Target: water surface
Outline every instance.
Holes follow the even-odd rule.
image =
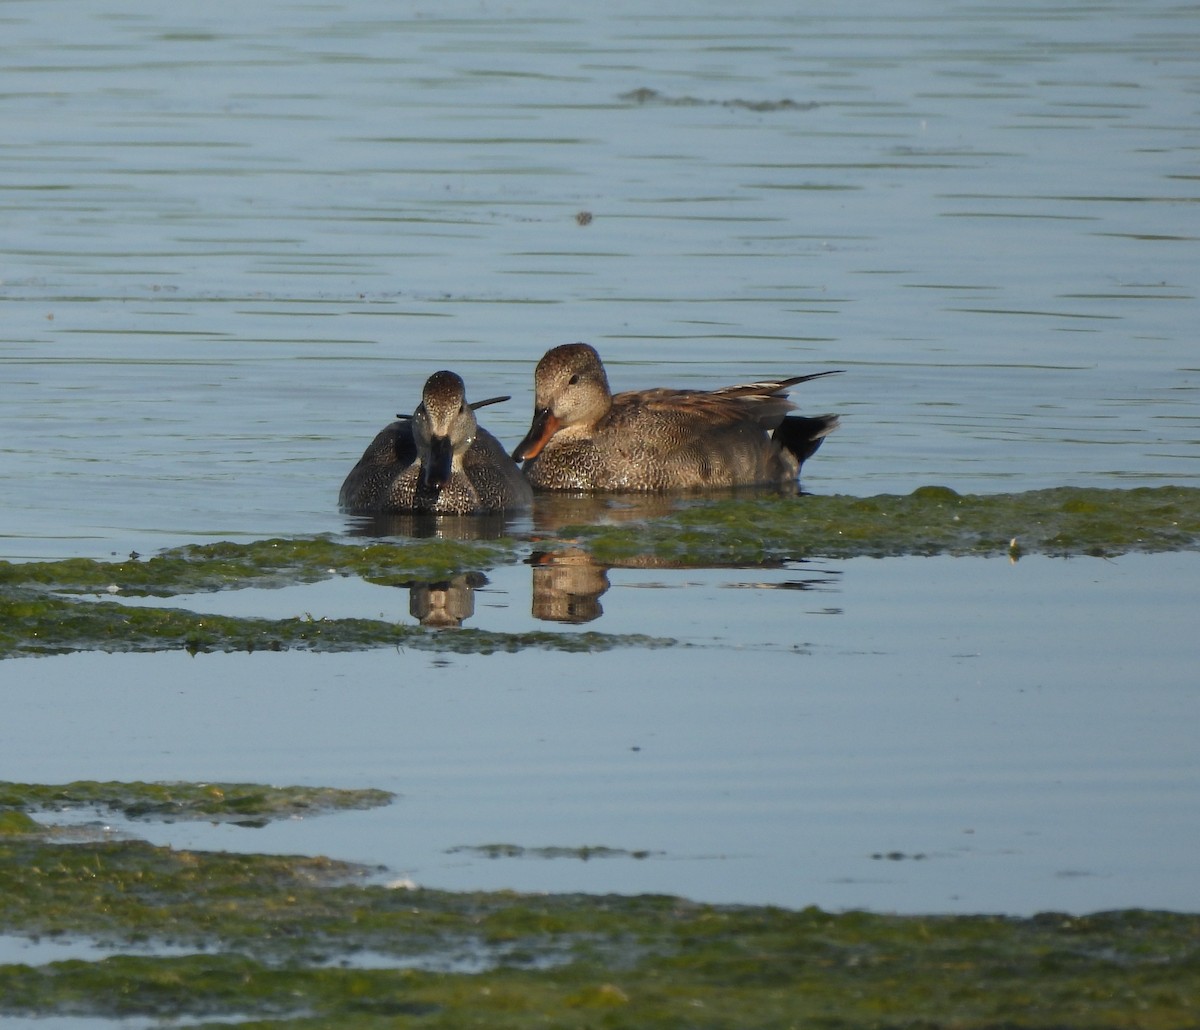
[[[100,553],[208,537],[340,529],[331,503],[341,478],[378,427],[415,405],[423,378],[441,366],[461,371],[472,395],[514,394],[485,420],[509,444],[528,427],[532,364],[548,346],[583,338],[601,348],[618,386],[699,385],[844,366],[851,374],[804,387],[805,408],[843,412],[846,424],[808,473],[811,490],[874,494],[937,481],[964,491],[1195,480],[1197,472],[1197,95],[1200,19],[1193,8],[1162,2],[1078,6],[936,4],[914,0],[832,15],[772,2],[732,14],[717,5],[524,5],[520,14],[455,3],[426,15],[384,4],[211,6],[185,12],[150,5],[8,4],[0,50],[6,70],[0,196],[5,222],[0,371],[4,387],[1,531],[12,554]]]
[[[38,783],[90,778],[305,782],[381,787],[401,795],[393,806],[248,830],[233,826],[121,826],[172,844],[310,852],[388,864],[389,873],[428,886],[681,893],[710,900],[930,912],[1093,910],[1125,906],[1192,907],[1197,810],[1193,617],[1198,556],[1168,554],[1102,559],[862,559],[784,570],[613,570],[601,624],[615,632],[637,632],[653,610],[656,631],[680,642],[674,647],[589,653],[441,654],[396,648],[355,654],[82,655],[8,661],[5,766]],[[407,591],[335,580],[249,603],[267,614],[357,615],[409,621]],[[472,624],[491,630],[531,628],[529,570],[516,567],[477,593]],[[459,849],[501,843],[529,848],[601,846],[648,853],[646,857],[490,859]],[[205,611],[238,611],[253,591],[177,600]],[[1155,634],[1127,613],[1155,610]]]
[[[716,384],[844,367],[796,394],[805,411],[840,411],[844,425],[806,469],[807,490],[868,496],[934,483],[979,493],[1061,486],[1196,484],[1200,446],[1195,339],[1200,12],[1179,3],[890,3],[819,13],[772,0],[735,13],[718,4],[524,4],[519,11],[454,1],[423,14],[383,3],[171,6],[64,2],[2,8],[0,239],[0,558],[118,557],[186,542],[358,531],[334,509],[339,483],[377,429],[416,404],[423,379],[440,367],[460,371],[472,397],[513,394],[483,421],[511,446],[529,425],[533,363],[548,346],[585,338],[605,355],[615,387]],[[1197,835],[1194,749],[1182,729],[1194,724],[1194,555],[1098,562],[899,560],[761,570],[613,571],[572,623],[536,620],[532,567],[490,570],[466,624],[673,634],[693,647],[590,655],[76,656],[1,664],[0,776],[15,780],[113,777],[289,780],[395,788],[405,798],[391,809],[260,831],[169,829],[170,840],[321,851],[386,863],[434,885],[679,891],[706,898],[926,911],[1195,905],[1183,887]],[[414,617],[406,593],[334,583],[273,595],[250,591],[186,603]],[[502,840],[529,846],[596,844],[664,852],[642,861],[483,861],[446,848]]]

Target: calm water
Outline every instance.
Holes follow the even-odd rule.
[[[810,490],[875,494],[935,481],[973,492],[1069,484],[1194,482],[1200,474],[1196,270],[1200,265],[1200,15],[1192,5],[1152,2],[1076,5],[891,2],[832,17],[769,1],[744,11],[690,1],[643,14],[643,5],[523,4],[519,15],[471,1],[398,16],[394,3],[210,5],[186,13],[154,4],[6,3],[0,17],[3,243],[0,373],[4,386],[1,527],[10,554],[98,553],[208,537],[339,530],[331,502],[347,467],[392,413],[414,408],[424,377],[443,365],[461,371],[473,395],[514,394],[485,420],[509,444],[528,428],[532,364],[549,345],[584,338],[602,349],[618,386],[721,383],[840,366],[851,374],[803,388],[805,407],[845,413],[845,426],[810,470]],[[787,101],[796,105],[756,111],[743,104]]]
[[[314,852],[387,863],[394,874],[431,886],[679,892],[714,900],[923,911],[1091,910],[1132,904],[1194,909],[1200,695],[1195,688],[1194,603],[1200,556],[1171,554],[1114,560],[994,559],[857,560],[782,570],[691,570],[684,577],[614,569],[601,624],[619,632],[636,632],[657,611],[656,629],[691,647],[579,654],[529,652],[474,657],[396,649],[345,655],[86,655],[7,662],[4,669],[20,685],[6,700],[5,774],[51,783],[96,776],[332,783],[383,787],[402,795],[389,809],[297,821],[264,829],[136,825],[137,833],[177,844]],[[250,608],[275,615],[372,616],[410,622],[407,591],[337,580],[320,589],[280,590]],[[477,596],[472,624],[494,629],[529,628],[529,570],[501,570]],[[532,848],[598,845],[653,853],[647,859],[488,859],[450,849],[504,842]],[[246,597],[226,593],[194,600],[203,611],[244,611]],[[1156,633],[1128,612],[1156,611]]]
[[[119,556],[184,542],[352,531],[333,506],[341,479],[377,428],[413,406],[430,371],[455,368],[474,397],[513,394],[484,420],[509,445],[529,426],[532,364],[552,344],[584,338],[602,350],[615,386],[712,385],[834,367],[848,370],[797,394],[806,410],[845,416],[805,477],[809,491],[871,495],[935,482],[978,493],[1067,485],[1195,484],[1200,476],[1196,269],[1200,267],[1200,10],[1176,3],[884,3],[837,15],[796,13],[794,3],[625,5],[445,3],[425,14],[384,3],[169,6],[63,2],[0,8],[0,202],[5,230],[0,240],[0,557]],[[1098,562],[888,561],[783,570],[611,573],[591,628],[681,636],[693,649],[447,659],[426,654],[74,657],[0,664],[8,718],[0,732],[0,778],[257,778],[391,787],[405,796],[393,809],[259,832],[169,830],[223,846],[295,847],[384,862],[429,884],[677,891],[701,897],[921,910],[1195,906],[1186,857],[1198,841],[1196,749],[1180,728],[1195,725],[1194,555]],[[187,601],[264,613],[358,611],[409,619],[409,598],[345,584]],[[483,862],[444,849],[493,841],[659,849],[644,862]],[[534,625],[530,568],[492,571],[467,624],[502,629]]]

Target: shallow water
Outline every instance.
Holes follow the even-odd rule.
[[[843,367],[796,394],[804,410],[842,412],[843,425],[805,470],[809,491],[870,495],[939,482],[965,492],[1196,482],[1200,468],[1195,288],[1200,12],[1172,3],[950,5],[914,0],[819,16],[776,1],[733,13],[715,4],[523,4],[521,14],[455,1],[426,16],[383,3],[168,6],[8,3],[0,15],[5,145],[0,151],[0,389],[0,558],[103,557],[198,541],[361,531],[334,509],[339,482],[377,429],[415,404],[425,376],[443,366],[463,373],[471,398],[510,393],[483,421],[511,446],[529,426],[532,365],[549,345],[586,338],[606,356],[615,387],[715,384]],[[321,851],[381,862],[434,885],[677,891],[705,898],[911,910],[1076,910],[1137,904],[1192,908],[1185,843],[1199,839],[1192,749],[1194,554],[1082,561],[861,560],[769,570],[576,570],[574,601],[536,593],[532,566],[489,571],[465,624],[505,630],[568,615],[582,627],[680,637],[695,647],[587,655],[87,655],[1,663],[0,778],[266,779],[391,787],[406,796],[392,808],[258,831],[169,827],[164,840]],[[179,600],[255,613],[355,612],[413,621],[405,592],[336,581],[302,589]],[[481,860],[445,848],[501,840],[530,846],[595,844],[666,852],[641,861]]]
[[[813,569],[688,571],[614,570],[601,624],[613,632],[636,630],[653,606],[657,632],[682,642],[676,647],[575,654],[533,652],[466,656],[399,650],[346,654],[81,655],[8,661],[5,767],[39,783],[92,777],[330,783],[382,787],[401,795],[393,806],[266,827],[132,824],[123,828],[175,845],[312,852],[387,864],[390,873],[426,886],[681,893],[709,900],[953,912],[1193,906],[1197,787],[1193,621],[1196,554],[1100,559],[1027,558],[1015,565],[999,559],[852,560]],[[195,599],[200,610],[255,611],[406,618],[407,592],[334,579],[322,589],[282,590],[269,600],[241,591]],[[489,630],[530,627],[528,569],[513,569],[477,596],[473,623]],[[649,852],[645,858],[489,858],[455,849],[500,843],[528,848],[597,846]],[[1148,608],[1158,613],[1154,635],[1127,613]]]

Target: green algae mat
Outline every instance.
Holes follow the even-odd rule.
[[[913,917],[700,904],[677,898],[439,892],[389,880],[389,872],[319,857],[210,853],[154,846],[136,837],[54,822],[54,812],[84,810],[138,822],[200,820],[256,827],[280,819],[388,804],[385,791],[221,783],[84,783],[50,785],[0,783],[0,935],[78,943],[90,958],[0,966],[0,1020],[7,1015],[162,1018],[173,1026],[328,1027],[892,1027],[1187,1028],[1200,1026],[1200,915],[1143,911],[1032,917]],[[221,590],[298,585],[343,575],[392,586],[438,580],[564,553],[607,566],[751,566],[813,557],[1111,555],[1139,551],[1196,550],[1200,544],[1200,490],[1171,487],[1122,491],[1065,489],[968,497],[940,487],[923,487],[906,496],[735,498],[686,504],[672,514],[631,524],[564,526],[526,541],[389,540],[355,543],[323,537],[189,546],[117,561],[0,562],[0,658],[85,651],[351,650],[394,645],[461,652],[676,646],[660,637],[596,633],[440,631],[367,619],[273,619],[214,616],[171,605],[170,598]]]
[[[907,494],[859,498],[843,496],[751,497],[689,503],[667,516],[619,525],[565,526],[528,541],[396,540],[350,543],[324,537],[193,545],[118,561],[72,560],[0,564],[0,657],[82,651],[349,649],[394,646],[477,653],[526,649],[595,650],[621,646],[668,647],[675,642],[652,636],[542,631],[499,633],[471,628],[448,633],[371,619],[253,618],[201,614],[169,605],[170,597],[217,590],[302,584],[338,576],[355,576],[374,583],[397,585],[433,581],[529,560],[530,554],[581,553],[600,567],[652,565],[676,568],[757,565],[813,557],[952,555],[1113,555],[1131,552],[1200,549],[1200,489],[1172,487],[1108,490],[1067,488],[982,496],[960,495],[944,487],[926,486]],[[120,598],[162,598],[162,605],[123,605]]]
[[[438,892],[387,881],[383,871],[320,858],[186,851],[51,823],[53,813],[68,807],[112,811],[134,818],[266,820],[388,803],[386,792],[231,784],[76,783],[57,785],[0,783],[0,933],[99,944],[105,958],[0,966],[0,1015],[163,1018],[180,1027],[232,1019],[250,1027],[605,1027],[618,1028],[947,1027],[1195,1028],[1200,986],[1200,916],[1146,911],[1032,917],[913,917],[697,904],[679,898]]]

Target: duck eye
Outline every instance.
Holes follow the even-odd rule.
[[[573,374],[568,381],[568,385],[575,385],[579,382],[579,378],[580,378],[578,374]]]

